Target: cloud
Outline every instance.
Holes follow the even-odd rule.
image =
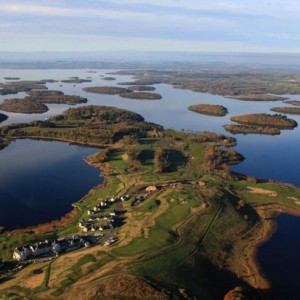
[[[182,17],[182,15],[177,15],[161,13],[157,14],[157,13],[146,12],[127,10],[122,10],[102,8],[86,8],[66,7],[52,6],[20,4],[4,4],[0,6],[0,13],[6,13],[24,15],[50,16],[61,17],[78,17],[87,18],[94,16],[100,17],[130,20],[132,18],[145,20],[151,18],[152,22],[160,18],[164,18],[168,16],[173,18]],[[216,19],[205,17],[193,19],[200,21],[202,20],[207,21],[217,21]]]
[[[42,40],[45,45],[56,45],[65,49],[74,47],[79,38],[90,41],[83,47],[113,49],[123,49],[138,42],[139,48],[152,49],[156,47],[170,50],[187,49],[197,49],[207,51],[213,51],[214,47],[221,47],[220,51],[232,50],[234,44],[237,49],[275,49],[286,42],[286,47],[292,49],[299,48],[298,28],[300,28],[300,21],[298,16],[300,12],[300,7],[296,1],[288,0],[278,0],[274,1],[264,0],[222,0],[211,1],[205,0],[182,0],[113,0],[109,1],[81,0],[50,0],[37,1],[31,0],[11,0],[0,5],[0,38],[23,47],[20,41],[31,40],[36,42],[31,46],[43,48],[42,42],[38,47],[38,37]],[[8,49],[8,45],[0,45],[0,49]],[[100,38],[103,39],[102,44],[98,43]]]

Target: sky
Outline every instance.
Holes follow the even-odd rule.
[[[227,52],[300,53],[300,6],[297,0],[230,0],[219,1],[205,0],[113,0],[106,1],[98,0],[37,0],[15,0],[5,1],[1,0],[0,5],[0,52],[7,52],[74,52],[127,51],[171,51],[194,52]]]

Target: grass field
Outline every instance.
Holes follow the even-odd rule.
[[[128,279],[128,283],[137,284],[154,293],[145,282],[141,283],[141,279],[149,281],[156,291],[166,290],[180,298],[184,295],[207,299],[220,299],[231,285],[244,285],[253,291],[252,278],[247,263],[247,242],[254,240],[263,221],[257,213],[257,208],[272,204],[299,211],[300,207],[300,191],[294,187],[272,183],[252,183],[237,178],[226,179],[213,173],[202,174],[201,165],[204,159],[207,145],[215,142],[192,142],[190,135],[183,132],[167,131],[162,144],[169,150],[170,167],[166,172],[156,173],[154,164],[157,139],[139,139],[136,146],[140,151],[135,169],[131,171],[132,163],[128,158],[126,147],[121,142],[108,149],[106,163],[107,175],[105,184],[90,191],[83,201],[74,204],[78,211],[67,225],[59,226],[47,234],[35,235],[29,232],[12,236],[0,235],[0,252],[3,259],[9,259],[15,247],[33,241],[45,240],[47,238],[63,236],[80,232],[78,221],[83,218],[88,219],[87,210],[105,198],[130,193],[131,199],[123,203],[125,223],[118,231],[118,242],[108,247],[100,245],[64,254],[49,262],[32,264],[10,276],[1,277],[0,294],[4,299],[19,299],[23,297],[30,299],[69,299],[76,292],[84,294],[85,288],[92,287],[93,293],[100,293],[96,285],[109,294],[109,290],[105,283],[120,276]],[[143,194],[148,185],[155,185],[160,189],[148,196],[146,200],[136,206],[131,205],[136,195]],[[122,289],[126,284],[117,286],[124,293],[135,288],[128,286],[126,292]],[[215,145],[221,145],[219,136]],[[117,204],[113,204],[109,211],[115,209]],[[94,299],[88,296],[82,299]]]

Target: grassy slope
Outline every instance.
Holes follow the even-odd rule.
[[[244,236],[251,239],[251,233],[261,221],[253,208],[266,204],[275,203],[295,209],[300,209],[294,198],[300,199],[300,192],[292,187],[284,187],[272,184],[253,184],[243,181],[228,181],[218,177],[207,175],[202,178],[208,183],[204,188],[194,183],[177,183],[175,187],[168,185],[137,207],[132,208],[129,201],[123,204],[127,211],[125,224],[119,232],[120,242],[109,248],[98,246],[65,254],[50,263],[39,263],[26,268],[0,285],[0,291],[5,299],[14,295],[45,299],[64,299],[78,289],[83,292],[96,282],[102,283],[104,278],[113,278],[122,274],[131,274],[132,278],[147,277],[150,281],[166,288],[176,295],[185,293],[206,299],[216,299],[225,294],[230,286],[240,284],[249,286],[244,280],[237,278],[237,264],[242,270],[242,275],[248,274],[242,258],[245,253],[244,244],[239,239]],[[112,149],[108,154],[108,165],[113,172],[108,178],[106,186],[90,193],[84,202],[75,204],[79,209],[79,213],[67,227],[57,228],[55,235],[64,235],[78,231],[77,223],[79,219],[86,216],[86,210],[108,195],[128,193],[138,193],[148,185],[172,182],[181,178],[197,178],[202,174],[199,166],[203,160],[205,152],[205,144],[188,142],[189,160],[184,168],[184,160],[172,172],[158,174],[153,171],[154,144],[156,140],[140,140],[142,152],[140,168],[134,172],[128,172],[129,163],[126,158],[124,149]],[[28,235],[9,237],[1,236],[0,240],[5,258],[16,245],[24,244],[24,241],[43,237]],[[275,191],[276,197],[267,196],[259,193],[250,193],[244,189],[249,186]],[[183,153],[172,144],[169,149],[177,149],[170,155],[173,165],[178,164],[178,157],[184,157]],[[33,288],[29,284],[37,278],[32,269],[41,269],[39,276],[40,283]],[[246,200],[247,206],[242,209],[237,209],[237,201],[241,199]],[[185,133],[176,133],[176,137],[188,143]]]

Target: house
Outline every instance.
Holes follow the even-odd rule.
[[[101,206],[103,205],[99,204],[101,205],[97,204],[98,205],[94,206],[93,211],[96,212],[102,211],[101,210]],[[103,203],[102,201],[101,203]]]
[[[138,197],[137,195],[135,199],[132,203],[131,206],[134,206],[145,200],[145,196],[143,195],[138,195]]]
[[[70,238],[69,237],[68,242],[67,251],[72,251],[80,248],[83,241],[84,244],[84,241],[77,236],[74,236]]]
[[[148,186],[145,190],[146,192],[151,193],[156,192],[157,191],[157,187],[154,185],[150,185],[152,186]]]
[[[83,232],[88,232],[89,231],[89,227],[85,226],[83,228]]]
[[[52,251],[51,243],[47,240],[46,241],[37,243],[33,245],[30,245],[31,254],[34,256],[37,256],[42,255],[48,253]]]
[[[61,250],[61,247],[59,243],[56,242],[58,241],[54,241],[52,244],[52,251],[57,257],[60,252]]]
[[[78,224],[78,225],[80,228],[84,228],[86,225],[87,224],[85,220],[82,219]]]
[[[88,210],[87,213],[89,216],[93,216],[94,215],[94,211],[92,210]]]
[[[85,247],[87,248],[91,246],[91,243],[88,241],[87,240],[84,244]]]
[[[100,204],[101,207],[106,207],[107,205],[107,203],[103,201],[101,201]]]
[[[60,252],[66,252],[68,244],[68,241],[64,238],[59,238],[61,239],[57,239],[56,242],[60,247]]]
[[[31,254],[31,252],[29,248],[25,246],[20,246],[22,247],[18,247],[14,250],[13,255],[13,259],[17,261],[23,261],[27,259]]]

